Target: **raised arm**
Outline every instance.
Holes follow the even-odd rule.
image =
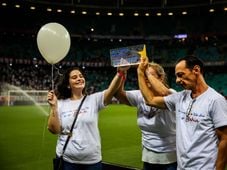
[[[144,76],[148,79],[150,87],[149,87],[152,91],[155,96],[165,96],[171,94],[171,92],[167,86],[165,86],[163,81],[161,77],[161,80],[160,80],[153,75],[152,75],[150,70],[151,68],[152,67],[147,67],[145,73],[146,76]],[[164,74],[163,76],[165,76]]]
[[[118,69],[118,73],[119,71],[122,75],[123,73],[125,78],[121,80],[120,86],[119,87],[115,95],[114,95],[118,100],[119,102],[123,104],[130,105],[129,101],[128,100],[126,95],[126,91],[124,89],[125,82],[127,75],[127,70],[130,68],[128,67],[119,67]]]
[[[164,103],[164,98],[161,96],[155,96],[153,92],[148,86],[146,80],[145,71],[147,68],[148,60],[147,58],[143,58],[142,60],[141,58],[141,63],[139,65],[137,69],[138,79],[139,87],[142,94],[146,102],[146,104],[159,108],[166,108],[165,101]]]
[[[126,78],[124,77],[125,75],[121,72],[117,72],[108,88],[108,89],[105,90],[104,95],[104,105],[109,105],[107,104],[111,103],[111,101],[114,95],[118,89],[122,80]]]
[[[48,92],[47,96],[47,100],[50,106],[50,112],[48,120],[48,129],[51,133],[56,134],[62,133],[61,132],[61,128],[59,119],[57,109],[57,99],[56,95],[55,95],[53,90],[49,92]]]

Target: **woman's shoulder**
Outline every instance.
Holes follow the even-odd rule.
[[[58,102],[61,103],[66,103],[70,101],[70,99],[68,98],[66,99],[58,99]]]
[[[96,97],[104,95],[104,91],[106,90],[103,91],[95,92],[91,94],[86,94],[87,98],[96,98]]]

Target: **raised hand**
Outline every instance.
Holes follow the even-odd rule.
[[[143,73],[144,75],[146,68],[147,70],[148,62],[149,62],[148,57],[141,57],[140,59],[140,63],[137,69],[138,74],[139,73]]]
[[[126,73],[127,71],[130,67],[131,66],[119,66],[121,67],[117,67],[117,71],[123,72]]]

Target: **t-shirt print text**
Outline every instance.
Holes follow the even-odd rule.
[[[184,120],[185,118],[185,122],[196,122],[196,123],[200,121],[201,119],[205,117],[203,114],[198,113],[191,111],[190,112],[190,113],[184,111],[178,110],[178,111],[181,115],[181,119]]]

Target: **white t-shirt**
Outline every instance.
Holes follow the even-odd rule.
[[[102,160],[101,153],[101,144],[99,131],[98,126],[98,113],[100,109],[104,108],[104,92],[98,92],[87,96],[81,108],[76,122],[73,130],[73,134],[66,148],[64,155],[64,160],[72,163],[89,164],[97,163]],[[75,117],[76,112],[82,99],[78,100],[64,99],[66,100],[58,100],[58,113],[62,128],[63,133],[69,132],[72,124]],[[58,156],[62,154],[63,147],[67,138],[67,135],[59,135],[56,148],[56,152]]]
[[[163,110],[152,107],[146,105],[143,97],[140,91],[141,90],[133,90],[131,91],[126,91],[126,95],[131,105],[137,107],[137,122],[139,127],[140,127],[142,134],[142,145],[147,149],[152,151],[161,153],[170,152],[175,152],[176,150],[176,133],[175,128],[176,130],[175,121],[175,112],[171,112],[167,110]]]
[[[215,130],[216,128],[227,125],[227,103],[224,97],[217,93],[213,88],[209,87],[203,94],[194,99],[191,98],[191,91],[187,90],[180,92],[164,97],[165,102],[169,110],[176,111],[177,145],[177,153],[178,169],[183,170],[214,170],[217,157],[218,147],[218,139]],[[190,111],[188,119],[186,118],[186,114]]]

